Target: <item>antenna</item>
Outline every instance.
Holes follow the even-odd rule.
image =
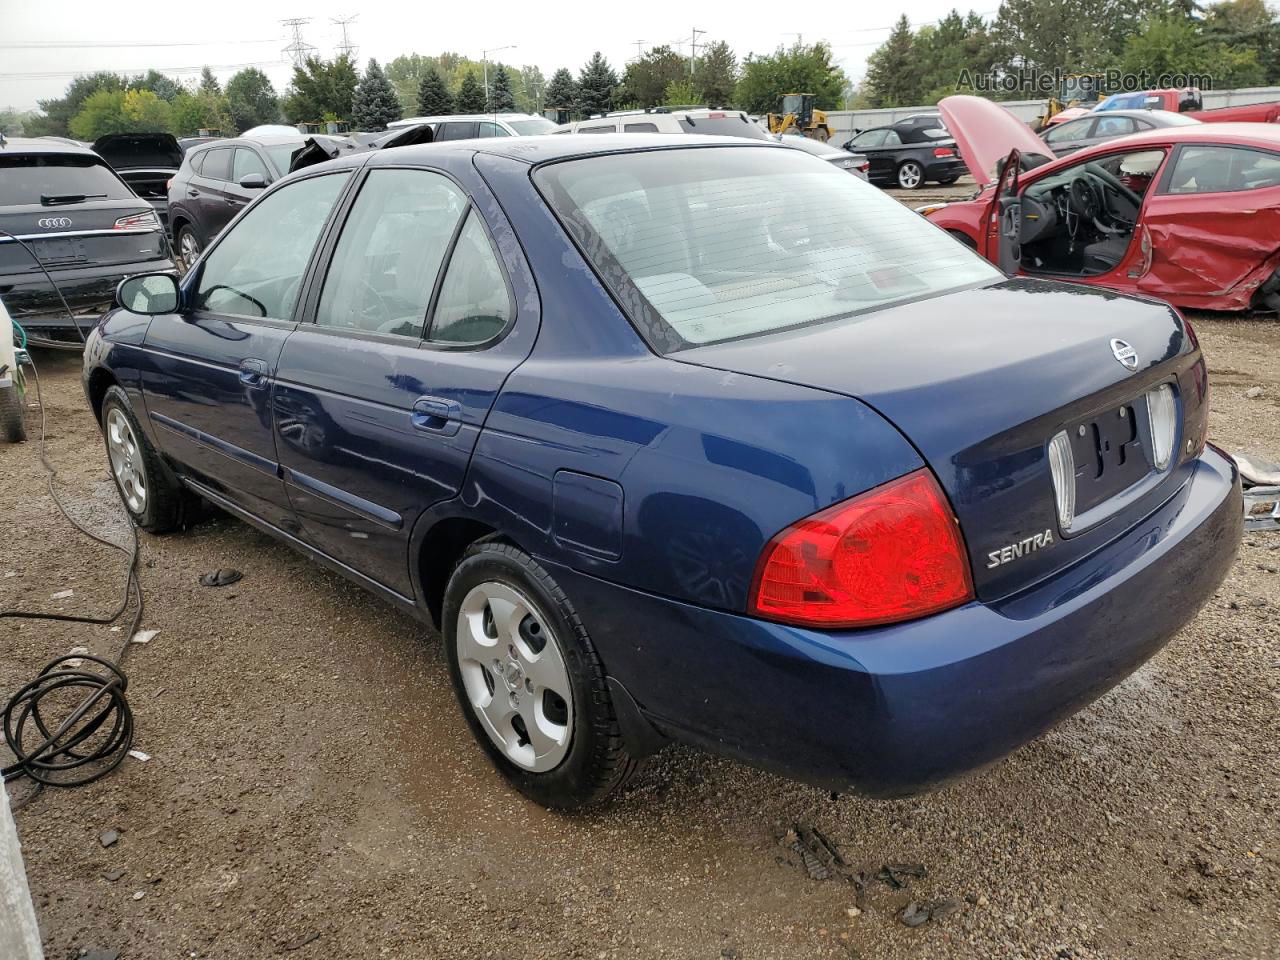
[[[290,57],[295,67],[302,68],[307,58],[313,54],[316,48],[303,40],[302,33],[302,27],[310,22],[310,18],[293,18],[280,21],[283,26],[290,28],[291,32],[291,42],[281,51]]]
[[[359,49],[349,38],[348,27],[358,18],[358,14],[331,18],[331,22],[340,27],[342,36],[341,41],[336,48],[339,55],[343,55],[354,61]]]

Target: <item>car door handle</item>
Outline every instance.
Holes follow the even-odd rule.
[[[266,361],[254,358],[250,358],[240,361],[238,374],[240,382],[254,389],[264,389],[268,383],[269,367]]]
[[[461,406],[457,402],[434,397],[421,397],[414,403],[411,413],[411,423],[415,429],[436,433],[446,436],[455,436],[461,428]]]
[[[229,197],[225,199],[228,204],[237,206],[244,205],[246,201],[241,199],[232,197]]]
[[[187,193],[188,197],[193,198],[197,198],[200,196],[200,192],[195,189],[188,189]]]

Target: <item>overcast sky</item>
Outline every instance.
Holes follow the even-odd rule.
[[[288,41],[281,19],[310,16],[302,36],[324,56],[331,56],[342,35],[330,19],[359,12],[349,29],[361,63],[371,56],[384,63],[403,53],[433,54],[449,49],[479,60],[483,50],[516,43],[517,49],[492,53],[490,59],[539,66],[547,76],[561,65],[576,71],[599,48],[619,72],[636,53],[638,39],[647,47],[668,43],[687,55],[691,28],[705,29],[698,41],[726,40],[738,55],[769,52],[802,36],[806,43],[825,38],[852,79],[860,79],[868,55],[884,40],[897,16],[905,11],[914,25],[935,21],[955,5],[954,0],[913,0],[869,8],[801,0],[756,5],[718,0],[696,4],[666,0],[637,3],[518,3],[502,0],[369,3],[290,0],[225,0],[209,3],[142,3],[137,0],[0,0],[0,107],[34,109],[38,100],[60,96],[74,74],[105,70],[134,73],[154,67],[181,79],[191,79],[208,63],[223,81],[244,65],[259,66],[282,93],[291,71],[282,49]],[[978,0],[978,12],[993,15],[999,0]],[[790,33],[776,32],[773,24],[785,26]]]

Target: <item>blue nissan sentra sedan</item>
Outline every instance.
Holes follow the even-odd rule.
[[[85,351],[84,382],[124,504],[140,527],[157,534],[182,527],[199,497],[257,526],[440,629],[459,704],[479,744],[515,788],[548,807],[579,809],[621,786],[643,758],[674,738],[831,789],[891,796],[925,789],[999,758],[1104,692],[1157,651],[1217,589],[1237,549],[1243,508],[1234,463],[1206,442],[1209,386],[1193,329],[1168,305],[1075,286],[1006,277],[976,254],[873,188],[814,157],[767,142],[695,137],[559,137],[408,146],[321,163],[274,184],[227,228],[183,278],[141,274],[124,282]]]

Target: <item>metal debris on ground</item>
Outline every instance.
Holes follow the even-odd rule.
[[[1235,453],[1233,457],[1240,471],[1243,489],[1245,517],[1244,527],[1246,532],[1280,532],[1280,464],[1254,455]]]
[[[833,879],[842,880],[855,887],[855,910],[861,911],[866,905],[865,900],[866,888],[873,879],[886,883],[895,890],[905,888],[910,878],[923,878],[928,874],[924,864],[900,863],[885,864],[873,876],[869,871],[853,869],[841,852],[838,845],[817,828],[796,823],[778,835],[779,844],[799,857],[799,864],[792,858],[778,858],[779,862],[802,867],[809,878],[818,881]]]
[[[240,571],[232,568],[224,568],[206,573],[199,576],[199,582],[202,586],[211,587],[219,587],[231,585],[241,580],[243,575]]]
[[[963,909],[960,901],[953,899],[943,899],[926,903],[922,903],[914,901],[907,905],[899,916],[902,923],[909,927],[916,927],[930,921],[940,921]]]
[[[928,874],[923,864],[914,864],[896,863],[884,865],[876,875],[876,879],[891,886],[895,889],[901,889],[907,885],[907,878],[923,878]]]
[[[159,633],[158,629],[140,630],[131,637],[131,642],[137,644],[147,644]]]

